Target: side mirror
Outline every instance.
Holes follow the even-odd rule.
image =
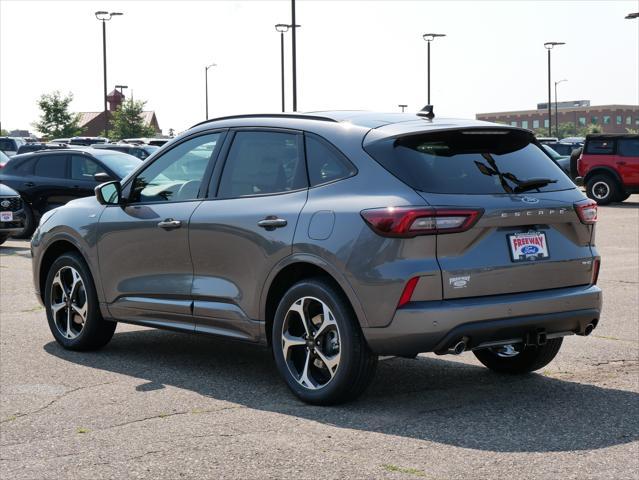
[[[95,173],[93,176],[94,180],[100,183],[102,183],[111,181],[115,180],[115,179],[105,172],[98,172],[100,173]]]
[[[95,188],[95,192],[96,198],[100,204],[105,205],[119,205],[121,202],[121,184],[117,181],[111,181],[113,182],[104,183],[100,185]]]

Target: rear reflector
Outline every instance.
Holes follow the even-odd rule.
[[[397,306],[399,308],[410,302],[412,295],[417,284],[419,280],[419,277],[412,277],[407,283],[403,291]]]
[[[580,221],[584,224],[592,224],[596,223],[597,219],[597,203],[593,200],[588,199],[575,203],[574,206],[576,212],[579,217]]]
[[[388,207],[363,210],[361,214],[366,223],[379,235],[389,237],[411,238],[420,235],[426,235],[463,232],[471,228],[477,221],[484,211],[480,209],[447,209],[424,207]]]
[[[593,263],[593,272],[591,284],[595,286],[597,282],[600,269],[600,258],[596,258]]]

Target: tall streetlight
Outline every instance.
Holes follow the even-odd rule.
[[[275,27],[276,31],[280,33],[281,55],[281,108],[282,112],[285,112],[285,87],[284,54],[284,34],[289,30],[290,26],[286,24],[276,24]]]
[[[544,45],[548,52],[548,123],[549,121],[548,130],[548,135],[552,137],[552,113],[551,84],[551,50],[556,46],[565,45],[565,42],[545,42]]]
[[[567,82],[567,79],[561,79],[563,80],[556,81],[554,82],[555,104],[555,136],[557,137],[559,136],[558,127],[558,110],[557,89],[557,85],[563,82]]]
[[[297,87],[296,64],[296,29],[298,26],[296,22],[295,0],[291,0],[291,13],[292,15],[290,27],[292,28],[292,78],[293,100],[293,112],[297,112]]]
[[[402,109],[402,113],[404,113],[405,109],[408,105],[404,104],[399,104],[398,107],[400,107]]]
[[[281,59],[281,108],[282,112],[285,112],[285,71],[284,48],[284,33],[289,32],[287,31],[293,27],[287,24],[281,24],[275,24],[276,31],[280,33]],[[300,27],[299,23],[296,27]]]
[[[212,64],[205,66],[205,104],[206,120],[210,119],[209,118],[209,113],[208,109],[209,105],[208,96],[208,72],[209,68],[217,66],[217,64],[213,63]]]
[[[423,38],[427,43],[427,104],[431,106],[430,93],[430,53],[431,43],[434,39],[438,37],[442,37],[446,36],[445,34],[431,33],[423,34]]]
[[[103,95],[104,109],[104,128],[105,136],[108,136],[108,127],[109,123],[107,105],[107,74],[106,51],[106,21],[110,21],[112,17],[124,15],[120,12],[95,11],[95,17],[102,22],[103,51],[103,65],[104,87]]]
[[[124,96],[123,91],[124,89],[128,89],[128,86],[124,85],[115,85],[115,88],[118,89],[119,89],[121,95]]]

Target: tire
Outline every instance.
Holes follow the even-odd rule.
[[[356,317],[347,299],[329,282],[321,278],[313,278],[296,283],[283,296],[276,311],[272,331],[273,353],[278,370],[290,390],[304,402],[317,405],[333,405],[353,400],[362,393],[371,382],[377,366],[377,356],[371,352],[364,338]],[[285,353],[284,332],[289,340]],[[305,328],[303,318],[307,319]]]
[[[564,338],[549,339],[546,344],[542,346],[521,346],[523,349],[513,356],[502,356],[494,349],[486,349],[473,352],[478,360],[485,366],[490,369],[499,373],[516,374],[522,374],[529,373],[544,367],[552,361],[558,353]]]
[[[622,202],[629,198],[631,194],[629,193],[619,193],[619,195],[616,199],[615,201],[620,202]]]
[[[66,349],[81,351],[96,350],[107,344],[111,339],[117,326],[116,322],[107,321],[102,318],[99,308],[96,290],[91,274],[86,264],[79,254],[70,252],[62,255],[54,261],[47,275],[45,286],[45,308],[50,329],[57,342]],[[76,308],[71,308],[72,315],[68,316],[69,302],[64,301],[63,286],[66,292],[71,291],[71,302]],[[55,314],[53,309],[56,305],[61,308]],[[85,312],[83,320],[81,312]],[[76,283],[78,277],[80,282]]]
[[[5,233],[0,233],[0,245],[1,245],[9,238],[9,234]]]
[[[12,237],[19,239],[30,239],[37,226],[37,222],[33,211],[29,204],[23,199],[23,208],[25,215],[25,221],[23,229],[18,232],[12,234]]]
[[[614,201],[619,196],[619,188],[616,180],[609,175],[603,174],[595,175],[586,182],[586,193],[588,197],[596,201],[600,205],[606,205]]]

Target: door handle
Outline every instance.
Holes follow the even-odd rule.
[[[271,231],[277,228],[285,227],[287,224],[287,220],[273,216],[269,216],[264,219],[258,222],[257,225],[262,228],[264,228],[269,231]]]
[[[168,218],[158,223],[157,226],[164,229],[168,230],[177,228],[181,227],[182,223],[181,221],[172,219],[173,218]]]
[[[35,186],[35,183],[31,182],[26,182],[25,181],[24,186],[28,187],[32,187]]]

